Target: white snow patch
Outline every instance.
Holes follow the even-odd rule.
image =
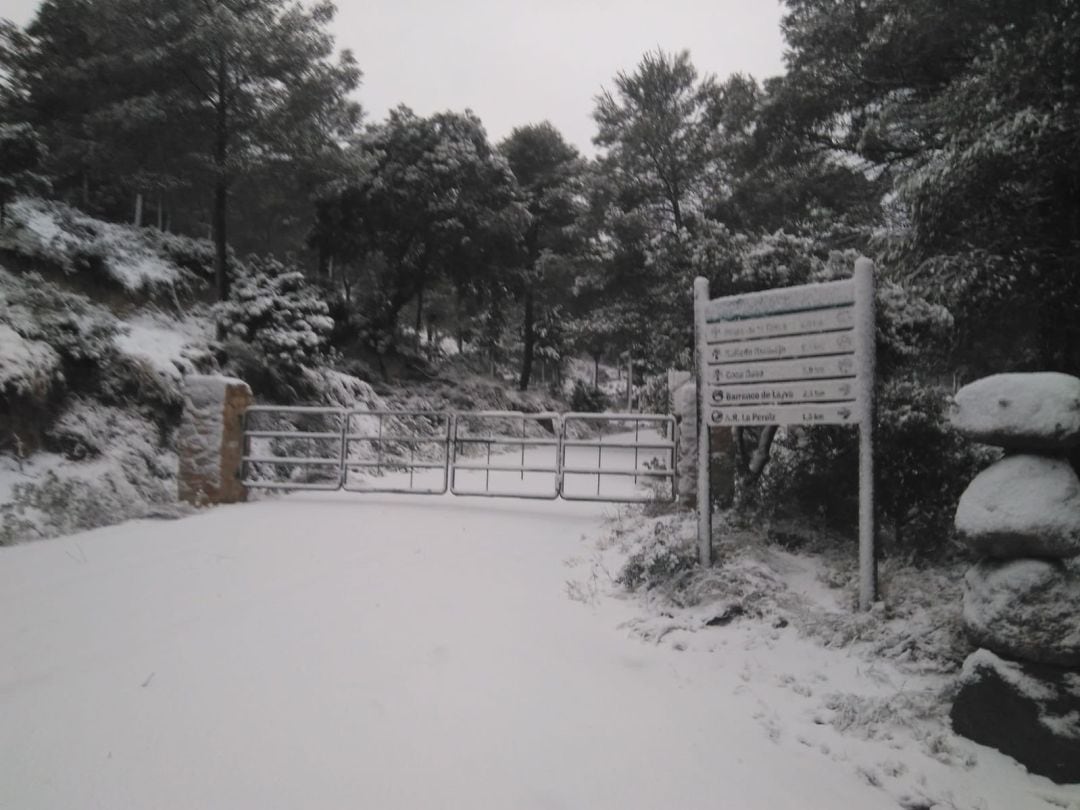
[[[1036,701],[1054,698],[1054,690],[1038,680],[1025,674],[1019,665],[1003,659],[986,649],[980,647],[965,660],[959,679],[959,683],[970,683],[979,679],[977,671],[980,668],[988,668],[994,671],[1006,682],[1023,694]]]
[[[1016,810],[1071,794],[1027,773],[1006,758],[940,732],[905,729],[887,710],[924,686],[887,665],[801,639],[794,629],[747,621],[694,634],[679,631],[654,644],[618,630],[641,611],[636,599],[612,598],[602,582],[596,599],[586,605],[566,596],[567,560],[590,552],[608,507],[598,504],[357,495],[301,495],[216,509],[173,523],[136,522],[53,541],[0,550],[0,752],[7,777],[0,781],[0,804],[23,808],[102,806],[358,807],[673,808],[729,807],[750,810],[942,806],[968,810]],[[923,753],[938,732],[938,757]]]
[[[971,483],[960,498],[956,513],[956,528],[980,552],[997,556],[1072,556],[1080,552],[1080,481],[1067,459],[1025,454],[1007,456],[981,472]]]
[[[140,239],[138,228],[94,219],[72,208],[59,204],[32,198],[21,198],[11,205],[12,219],[23,227],[42,249],[62,262],[71,263],[70,256],[77,253],[99,257],[106,273],[128,290],[135,291],[158,285],[171,285],[181,280],[182,272],[178,266],[164,259]]]
[[[192,351],[204,351],[211,335],[209,323],[201,319],[191,318],[180,320],[153,313],[143,313],[123,321],[127,331],[116,336],[113,341],[121,353],[141,359],[157,371],[177,380],[185,373],[190,373],[194,368],[187,354]]]
[[[950,418],[956,428],[977,441],[1023,450],[1057,449],[1074,445],[1080,441],[1080,378],[1056,372],[994,374],[965,386],[956,393]]]

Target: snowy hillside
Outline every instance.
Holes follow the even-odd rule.
[[[182,377],[186,372],[219,370],[223,354],[215,341],[214,310],[206,301],[212,251],[209,243],[147,229],[101,222],[64,205],[26,198],[10,206],[8,224],[0,237],[0,545],[58,535],[148,515],[174,516],[185,511],[176,501],[175,431],[180,417]],[[379,401],[366,382],[323,368],[306,372],[311,390],[328,403],[342,405]]]

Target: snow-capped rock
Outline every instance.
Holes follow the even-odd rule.
[[[981,648],[968,657],[963,666],[958,691],[950,715],[954,731],[979,743],[995,748],[1019,761],[1031,771],[1063,784],[1080,783],[1080,678],[1080,674],[1055,667],[1006,661]]]
[[[1077,667],[1080,663],[1080,563],[1035,559],[1024,559],[1003,561],[987,559],[973,566],[965,576],[963,617],[969,633],[977,643],[1000,654],[1032,662]]]
[[[1071,557],[1080,554],[1080,479],[1067,461],[1059,458],[1025,454],[1006,457],[980,473],[960,497],[954,524],[960,536],[976,553],[997,557]]]
[[[1012,449],[1059,451],[1080,444],[1080,378],[1054,372],[999,374],[983,378],[961,388],[955,395],[950,414],[951,423],[961,432],[975,441]]]

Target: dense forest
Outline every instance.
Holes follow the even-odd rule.
[[[769,78],[700,75],[688,52],[652,50],[610,80],[594,99],[596,158],[585,158],[549,122],[525,122],[496,144],[468,109],[421,116],[403,106],[372,122],[361,110],[363,54],[338,53],[328,28],[335,6],[272,0],[46,0],[27,27],[0,26],[0,207],[25,194],[59,200],[101,219],[213,242],[182,257],[203,283],[191,294],[215,305],[220,331],[284,377],[306,365],[361,359],[388,374],[396,358],[449,337],[515,369],[520,389],[538,386],[538,363],[556,371],[574,357],[635,359],[643,376],[690,365],[692,279],[704,275],[717,295],[848,276],[857,255],[872,256],[879,270],[879,426],[884,522],[907,547],[936,545],[974,461],[944,420],[946,397],[956,385],[988,373],[1011,370],[1080,371],[1080,5],[1072,0],[930,2],[926,0],[784,0],[785,74]],[[800,502],[845,517],[853,508],[836,483],[854,474],[852,437],[840,429],[787,437],[784,476],[743,473],[747,500]],[[266,301],[286,296],[295,317],[286,325],[266,320]]]

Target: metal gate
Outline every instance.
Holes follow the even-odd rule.
[[[374,411],[320,407],[253,406],[245,413],[242,484],[252,489],[317,490],[454,495],[623,502],[662,502],[676,499],[678,440],[675,418],[669,415],[606,413],[528,413],[513,411]]]

